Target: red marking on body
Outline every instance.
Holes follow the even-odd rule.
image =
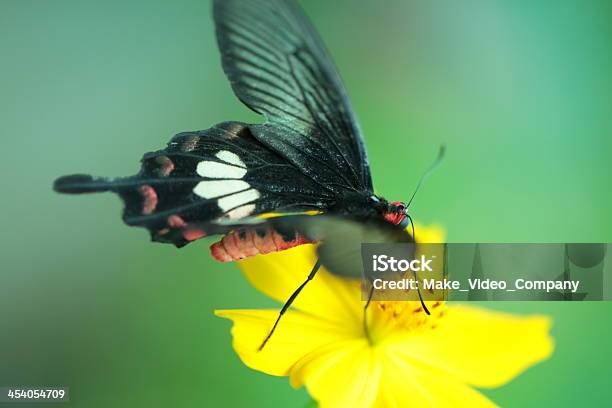
[[[253,241],[254,245],[261,254],[265,254],[277,251],[277,248],[275,244],[273,239],[270,238],[270,229],[265,229],[263,237],[256,233]]]
[[[384,213],[383,215],[386,220],[391,223],[395,225],[397,225],[401,223],[406,217],[404,214],[396,213]]]
[[[395,225],[399,225],[401,223],[406,219],[406,215],[404,211],[400,211],[402,212],[387,212],[383,213],[383,217],[389,222]],[[401,207],[405,209],[405,204],[399,201],[395,201],[397,202],[392,202],[391,204],[396,206],[397,207]]]
[[[279,233],[274,230],[271,230],[270,235],[276,249],[276,251],[280,251],[284,249],[288,249],[286,247],[287,244]]]
[[[211,256],[218,261],[223,262],[229,262],[233,261],[233,258],[227,254],[227,253],[224,247],[221,243],[222,242],[218,242],[210,246],[211,254]]]
[[[164,177],[168,177],[172,172],[175,168],[175,166],[173,162],[166,156],[160,156],[156,157],[156,162],[161,166],[158,170],[159,175],[163,176]]]
[[[241,244],[242,252],[246,257],[256,256],[259,252],[256,246],[255,247],[254,237],[256,234],[254,230],[247,230],[242,234],[237,234],[240,240]]]
[[[158,202],[158,198],[156,192],[150,185],[144,185],[139,187],[138,191],[142,195],[143,199],[142,213],[145,215],[148,215],[154,212]]]
[[[218,261],[223,262],[227,262],[234,261],[257,255],[286,250],[302,244],[316,243],[316,241],[310,240],[299,234],[291,241],[285,241],[282,236],[272,228],[268,228],[261,237],[255,230],[234,231],[228,234],[210,247],[212,257]]]
[[[221,241],[225,248],[227,253],[234,259],[243,259],[244,257],[238,240],[236,240],[236,233],[230,233],[223,237]]]
[[[187,224],[181,217],[176,215],[168,216],[167,223],[169,227],[174,229],[179,228],[183,228],[187,226]]]

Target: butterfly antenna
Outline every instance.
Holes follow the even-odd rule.
[[[292,294],[283,306],[272,328],[267,335],[259,347],[257,351],[261,351],[265,346],[275,331],[282,317],[300,293],[307,283],[313,279],[319,269],[321,265],[320,260],[317,261],[307,278]]]
[[[435,160],[426,171],[421,178],[411,197],[406,206],[408,208],[412,202],[420,188],[426,180],[433,172],[437,168],[444,158],[446,149],[445,145],[441,145],[439,151],[437,158]]]
[[[426,180],[433,172],[437,168],[444,158],[446,149],[445,145],[441,145],[439,151],[438,155],[434,162],[430,166],[422,176],[410,199],[406,205],[406,208],[409,208],[417,193]],[[420,303],[424,311],[427,315],[431,314],[426,305],[423,298],[421,293],[420,286],[417,286],[417,291]],[[413,238],[416,241],[414,223],[412,219],[409,214],[406,214],[410,222],[412,228]],[[415,280],[418,285],[418,278],[415,270],[413,274]]]

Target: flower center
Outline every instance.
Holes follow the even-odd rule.
[[[438,301],[434,302],[427,302],[427,306],[432,315],[428,315],[424,312],[420,302],[410,301],[374,301],[370,307],[367,319],[368,327],[368,339],[372,345],[376,345],[393,334],[410,332],[419,333],[423,331],[431,330],[435,329],[446,312],[446,305],[442,302]]]

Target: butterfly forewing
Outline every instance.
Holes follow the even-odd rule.
[[[214,0],[214,12],[218,41],[224,69],[237,96],[249,107],[266,117],[268,123],[252,126],[253,135],[264,144],[286,157],[290,162],[312,178],[339,191],[345,189],[372,192],[372,183],[364,143],[339,76],[321,40],[294,0]]]

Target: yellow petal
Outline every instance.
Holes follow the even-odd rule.
[[[289,311],[284,315],[274,334],[261,352],[257,350],[271,328],[278,315],[279,310],[216,310],[215,315],[234,321],[231,332],[233,337],[233,347],[243,362],[250,368],[276,376],[288,375],[291,367],[301,358],[316,349],[333,342],[341,341],[345,338],[355,336],[350,327],[335,324],[301,312]]]
[[[418,243],[443,243],[446,237],[445,229],[438,225],[432,225],[425,227],[418,224],[415,227],[415,231],[416,239]],[[409,226],[407,231],[411,231]]]
[[[238,266],[252,285],[258,290],[281,303],[285,303],[291,294],[304,282],[316,261],[316,245],[300,245],[289,250],[248,258],[238,262]],[[349,325],[361,325],[363,303],[359,301],[361,297],[360,284],[359,280],[341,278],[332,274],[322,267],[312,281],[308,283],[300,295],[293,303],[293,307],[325,319],[343,323]],[[434,243],[443,241],[445,234],[443,229],[438,226],[422,227],[418,224],[417,231],[419,242],[427,242]]]
[[[331,343],[327,346],[319,348],[302,358],[291,370],[291,384],[295,387],[305,384],[309,392],[321,408],[342,408],[346,407],[357,408],[368,408],[372,406],[378,392],[379,380],[381,373],[381,365],[374,350],[368,344],[366,339]]]
[[[306,279],[316,261],[315,245],[302,245],[288,250],[264,255],[260,255],[240,261],[238,265],[251,284],[257,289],[272,298],[282,303],[286,302],[289,297]],[[346,325],[360,325],[363,305],[360,301],[360,281],[345,279],[333,275],[322,267],[313,280],[307,284],[293,304],[295,308],[331,321],[340,322]]]
[[[475,390],[457,381],[453,378],[433,371],[428,368],[409,363],[391,353],[381,353],[380,360],[383,367],[378,397],[374,406],[382,408],[427,407],[464,407],[475,408],[496,406],[492,402]]]
[[[549,357],[553,350],[553,342],[549,334],[551,323],[546,316],[530,316],[524,317],[470,307],[464,305],[449,307],[444,317],[440,318],[436,328],[419,333],[408,333],[394,336],[387,341],[385,345],[389,352],[400,358],[416,363],[420,363],[446,373],[460,381],[480,387],[496,387],[506,383],[531,366]]]

